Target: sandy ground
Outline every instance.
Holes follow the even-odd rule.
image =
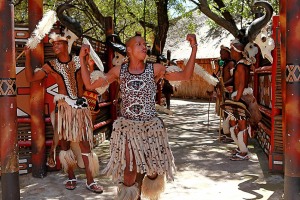
[[[248,161],[230,161],[228,150],[235,148],[235,144],[224,144],[219,142],[219,117],[214,114],[214,104],[199,100],[185,100],[173,99],[171,102],[171,109],[175,113],[171,116],[164,114],[160,114],[168,127],[170,143],[173,151],[177,171],[174,182],[168,182],[165,190],[160,199],[165,200],[220,200],[240,200],[244,199],[277,200],[282,199],[283,193],[283,174],[275,174],[268,171],[267,156],[265,155],[255,139],[250,139],[249,149],[251,153],[251,159]],[[20,175],[20,191],[21,199],[32,200],[85,200],[94,199],[113,200],[116,193],[116,185],[111,182],[109,177],[103,175],[96,178],[104,186],[105,190],[103,194],[96,194],[92,193],[85,188],[85,181],[84,170],[78,169],[76,172],[78,181],[78,185],[76,189],[72,191],[64,189],[63,183],[67,178],[62,172],[58,171],[52,172],[48,172],[46,178],[35,178],[30,174],[24,175]],[[105,141],[95,149],[101,161],[101,168],[103,169],[109,157],[108,149],[109,145],[109,141]]]

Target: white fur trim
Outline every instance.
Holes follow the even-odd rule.
[[[92,177],[97,177],[95,176],[99,175],[99,169],[100,169],[98,156],[92,151],[93,152],[87,153],[81,153],[82,156],[86,156],[88,157],[89,165],[89,169],[92,175]]]
[[[171,65],[173,66],[169,66],[166,68],[166,72],[168,73],[177,72],[179,72],[183,70],[179,67],[175,65]]]
[[[54,103],[58,102],[59,100],[63,100],[69,105],[73,108],[86,108],[84,107],[76,104],[77,99],[74,100],[65,95],[61,94],[58,94],[54,96]],[[87,99],[84,97],[81,98],[85,99],[87,105]]]
[[[230,115],[228,115],[228,116],[223,122],[223,133],[225,134],[229,134],[230,132],[230,126],[229,122],[230,118]]]
[[[93,71],[90,75],[90,79],[92,84],[93,83],[100,78],[101,78],[105,79],[106,83],[101,87],[99,87],[95,89],[99,94],[103,94],[109,87],[109,85],[107,81],[106,77],[104,73],[98,70]]]
[[[79,143],[80,142],[71,142],[70,145],[70,147],[74,154],[76,158],[78,167],[81,168],[85,168],[83,160],[81,154],[81,149]]]
[[[53,31],[50,35],[49,33],[49,39],[50,37],[49,43],[53,44],[52,43],[54,42],[61,41],[67,41],[69,40],[65,37],[61,35],[54,32]]]
[[[137,200],[139,196],[139,190],[137,186],[137,183],[129,187],[124,185],[125,184],[121,184],[118,186],[117,197],[114,199],[117,200]]]
[[[165,188],[166,178],[165,180],[165,175],[159,175],[153,180],[148,178],[148,176],[145,177],[143,181],[141,190],[142,192],[142,196],[147,199],[154,200],[155,200],[159,199],[160,195],[164,192]]]
[[[61,94],[56,94],[53,99],[54,104],[55,103],[62,99],[66,99],[64,98],[68,96]]]
[[[253,95],[253,89],[251,88],[245,88],[243,91],[243,95]],[[232,100],[233,98],[234,97],[237,95],[237,91],[234,91],[231,95]]]
[[[62,150],[61,150],[59,154],[59,158],[61,163],[62,168],[66,174],[67,172],[68,174],[68,171],[71,167],[71,169],[75,168],[75,167],[77,164],[75,157],[75,154],[74,156],[72,149],[71,151],[70,149],[66,151]]]
[[[232,139],[233,139],[236,144],[237,146],[238,144],[238,140],[236,135],[234,131],[234,129],[237,127],[234,126],[232,127],[230,127],[230,131]]]
[[[246,130],[247,132],[247,129],[244,130],[239,132],[238,135],[238,146],[241,152],[243,153],[248,152],[248,149],[245,143],[244,144],[244,140],[243,135]]]

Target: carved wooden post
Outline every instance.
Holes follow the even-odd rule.
[[[46,174],[46,169],[45,162],[46,158],[45,151],[45,136],[44,107],[44,100],[45,90],[43,81],[36,81],[31,84],[31,94],[30,101],[31,121],[32,155],[32,176],[40,178],[44,177]],[[29,26],[29,32],[32,33],[36,27],[43,15],[43,0],[28,0]],[[37,68],[42,66],[44,62],[44,48],[41,42],[31,53],[31,65],[33,69]]]
[[[0,130],[1,166],[2,199],[11,200],[20,199],[19,174],[18,149],[17,140],[17,115],[16,92],[16,72],[15,51],[14,28],[14,7],[11,0],[0,2],[0,29],[1,27],[0,36],[1,49],[0,58],[1,62],[0,69],[0,108],[1,112],[0,119],[1,132]]]
[[[291,0],[287,1],[280,1],[280,15],[281,37],[281,65],[285,74],[283,86],[284,117],[283,121],[284,139],[284,154],[285,158],[284,165],[285,166],[284,173],[284,199],[289,200],[300,199],[300,122],[300,69],[300,39],[299,35],[300,19],[300,0]]]
[[[111,17],[106,17],[105,20],[105,30],[106,36],[108,36],[114,34],[113,21]],[[109,92],[110,101],[112,101],[113,102],[116,98],[118,94],[117,93],[117,87],[119,87],[117,83],[115,82],[111,84],[110,83]],[[107,63],[108,69],[110,69],[113,67],[112,60],[114,57],[114,51],[112,47],[107,46],[107,58],[108,56]],[[115,120],[117,117],[117,111],[116,106],[115,104],[111,104],[110,115],[111,113],[112,120]],[[109,38],[112,40],[115,38],[111,37]]]

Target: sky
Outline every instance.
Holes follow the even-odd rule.
[[[196,7],[196,5],[188,0],[185,1],[187,2],[183,2],[184,6],[185,6],[186,10],[191,10]],[[172,9],[170,11],[171,16],[174,18],[178,16],[178,13],[176,13],[176,10]]]

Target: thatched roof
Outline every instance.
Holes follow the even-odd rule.
[[[165,47],[164,52],[165,56],[167,50],[171,50],[172,53],[170,58],[180,60],[189,57],[191,50],[189,43],[185,40],[187,27],[191,19],[192,18],[195,23],[197,23],[197,28],[196,32],[198,44],[199,44],[197,54],[197,58],[215,58],[220,56],[219,51],[220,53],[220,47],[222,44],[229,47],[230,41],[233,37],[229,32],[222,28],[220,28],[217,30],[211,30],[209,26],[208,26],[206,22],[209,19],[204,14],[197,12],[199,11],[194,11],[191,18],[184,18],[179,20],[175,25],[170,27],[169,29]]]

